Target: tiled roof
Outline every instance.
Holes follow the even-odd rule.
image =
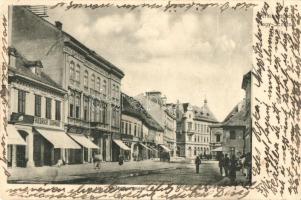
[[[63,90],[62,87],[55,82],[46,74],[42,71],[38,74],[33,73],[28,67],[32,66],[36,66],[42,68],[42,64],[41,61],[30,61],[25,58],[20,54],[18,53],[16,49],[12,48],[10,48],[11,53],[13,53],[16,58],[16,65],[15,67],[9,66],[8,71],[14,75],[19,75],[27,77],[36,81],[38,81],[47,85]]]
[[[195,117],[195,119],[200,120],[213,122],[217,123],[218,121],[214,115],[209,108],[206,102],[201,108],[197,106],[192,106]],[[189,104],[190,103],[184,103],[182,104],[183,106],[184,112],[188,112],[187,111]]]
[[[223,126],[243,126],[248,127],[250,124],[250,119],[251,121],[250,114],[250,105],[246,105],[243,100],[242,102],[238,103],[232,110],[221,124]]]
[[[151,115],[147,112],[140,102],[132,97],[129,96],[123,93],[122,94],[122,113],[132,115],[138,118],[145,123],[147,127],[154,129],[158,131],[164,131],[164,129],[160,126],[158,122],[153,119]]]
[[[198,106],[193,106],[193,110],[195,114],[195,118],[201,120],[203,120],[213,122],[218,122],[216,118],[209,108],[206,102],[201,108],[197,107]]]

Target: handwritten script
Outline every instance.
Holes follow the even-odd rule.
[[[255,67],[253,75],[254,90],[253,91],[256,97],[253,103],[254,110],[253,115],[253,144],[256,144],[256,148],[253,152],[253,180],[258,180],[257,190],[266,197],[272,194],[280,194],[282,197],[284,194],[297,195],[300,191],[300,175],[301,171],[300,166],[300,110],[301,106],[300,93],[300,69],[301,65],[300,50],[300,8],[296,5],[285,5],[278,3],[274,6],[264,3],[262,9],[257,12],[255,18],[255,29],[254,46],[253,46],[255,57],[253,62]]]
[[[144,8],[155,9],[160,9],[164,12],[177,12],[177,10],[191,11],[192,10],[198,11],[202,11],[209,8],[217,8],[222,12],[223,12],[229,9],[236,10],[246,10],[251,9],[256,6],[257,6],[257,4],[251,3],[241,2],[243,3],[235,3],[233,6],[230,2],[218,3],[199,3],[195,2],[187,3],[173,3],[170,1],[166,4],[155,3],[151,4],[150,3],[134,4],[117,4],[111,3],[97,4],[89,4],[75,3],[72,1],[68,2],[70,3],[62,2],[56,4],[56,5],[49,7],[52,9],[59,7],[64,7],[66,11],[68,10],[82,8],[86,8],[93,9],[115,7],[121,9],[133,10],[138,9]]]

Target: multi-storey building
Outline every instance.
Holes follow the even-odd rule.
[[[158,149],[162,152],[166,151],[167,153],[168,151],[171,156],[176,156],[176,120],[175,109],[171,108],[170,105],[172,104],[166,104],[166,97],[162,96],[161,92],[157,91],[153,91],[151,92],[147,92],[144,94],[137,95],[135,98],[143,105],[150,114],[160,125],[160,126],[164,128],[164,132],[163,137],[159,138],[160,142],[159,143],[160,149]]]
[[[177,115],[177,151],[178,155],[182,157],[193,158],[199,155],[207,155],[211,154],[210,147],[210,131],[209,126],[218,122],[213,114],[210,110],[208,106],[207,100],[205,100],[204,104],[201,108],[194,106],[189,103],[182,103],[184,104],[177,103],[176,109]]]
[[[14,48],[9,48],[9,55],[10,61],[8,70],[9,92],[9,109],[8,142],[8,166],[17,167],[28,167],[48,165],[55,165],[59,160],[64,161],[68,160],[66,152],[71,149],[77,149],[82,156],[81,147],[66,134],[63,121],[65,116],[64,109],[64,101],[68,92],[52,80],[43,70],[43,66],[41,61],[30,61],[25,58]]]
[[[121,80],[124,75],[122,71],[67,33],[63,31],[62,23],[58,22],[54,25],[42,18],[36,15],[23,6],[14,6],[12,10],[12,28],[11,39],[12,45],[18,49],[23,54],[30,59],[38,59],[42,61],[47,75],[53,79],[55,83],[67,91],[68,95],[66,101],[64,101],[64,112],[65,130],[80,141],[81,136],[86,136],[98,146],[97,152],[102,155],[103,161],[111,161],[112,155],[111,147],[112,145],[112,133],[118,133],[120,130],[120,92]],[[69,163],[79,163],[78,152],[70,149],[67,153],[70,158]],[[82,142],[84,150],[84,161],[91,161],[92,152],[92,148],[87,146]]]
[[[227,116],[224,121],[211,127],[213,133],[214,132],[222,130],[222,143],[221,147],[217,147],[211,150],[220,154],[222,153],[230,155],[240,156],[243,154],[249,153],[251,150],[251,118],[250,114],[251,104],[250,105],[251,97],[251,72],[249,72],[243,76],[242,87],[245,91],[245,98],[233,108],[231,112]]]
[[[126,158],[130,160],[140,160],[158,156],[157,144],[160,144],[160,135],[163,135],[163,129],[144,108],[139,101],[123,93],[122,96],[122,121],[120,139],[123,141],[113,140],[118,146],[114,146],[118,153],[124,153]],[[120,145],[121,141],[131,148],[126,148],[123,144]],[[116,148],[119,146],[120,148]]]

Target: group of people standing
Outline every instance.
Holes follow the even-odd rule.
[[[250,153],[248,153],[241,156],[241,157],[237,159],[234,154],[229,159],[228,154],[221,154],[221,155],[218,159],[219,162],[220,174],[230,178],[231,183],[234,183],[236,179],[236,171],[242,170],[241,171],[242,175],[246,176],[247,179],[250,180],[251,160],[251,158]]]

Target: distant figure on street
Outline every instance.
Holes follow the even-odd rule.
[[[201,163],[201,159],[199,157],[198,155],[195,160],[196,170],[197,175],[199,172],[199,166]]]
[[[119,154],[119,160],[118,158],[119,164],[119,165],[123,165],[124,158],[123,158],[122,154]]]
[[[229,170],[230,160],[227,153],[226,155],[225,153],[225,157],[223,163],[225,174],[226,177],[230,176],[229,175]]]
[[[93,160],[95,170],[96,169],[100,169],[100,165],[102,158],[101,159],[101,154],[98,154],[94,153]]]
[[[236,155],[232,155],[230,162],[230,168],[229,177],[231,181],[231,185],[232,184],[235,182],[236,176],[237,162],[235,156]]]
[[[223,172],[224,162],[224,156],[222,153],[221,156],[219,158],[219,164],[220,172],[221,176],[223,176]]]
[[[244,166],[246,169],[246,176],[249,182],[251,182],[251,155],[249,151],[246,155]]]

